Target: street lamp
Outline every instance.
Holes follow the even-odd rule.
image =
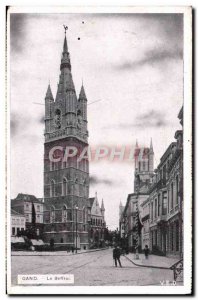
[[[77,252],[77,218],[78,206],[76,204],[76,254]]]

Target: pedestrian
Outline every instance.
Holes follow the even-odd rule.
[[[72,245],[72,255],[74,252],[74,247]]]
[[[149,254],[149,250],[148,245],[145,245],[144,251],[145,255],[145,259],[148,259]]]
[[[118,262],[120,267],[122,267],[120,260],[120,258],[121,252],[119,247],[118,246],[114,246],[116,247],[113,249],[113,258],[115,262],[115,267],[117,267],[117,260]]]

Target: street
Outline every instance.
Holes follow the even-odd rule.
[[[12,285],[17,285],[17,274],[74,274],[74,285],[79,286],[121,286],[160,285],[160,281],[173,280],[173,274],[172,270],[147,268],[136,266],[122,255],[121,258],[122,268],[114,266],[112,256],[112,249],[108,249],[106,250],[80,254],[66,255],[60,252],[49,256],[21,256],[12,256],[11,264],[12,270],[11,272],[12,276]]]

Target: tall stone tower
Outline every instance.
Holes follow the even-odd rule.
[[[79,159],[80,154],[88,145],[87,116],[87,100],[83,84],[78,98],[77,97],[71,71],[70,55],[68,50],[66,30],[60,66],[60,74],[55,101],[49,84],[45,99],[45,123],[44,164],[44,202],[45,206],[44,215],[44,240],[47,242],[62,243],[66,245],[80,248],[88,248],[88,242],[87,200],[89,197],[89,163],[87,159]]]
[[[146,193],[148,190],[150,183],[150,181],[154,173],[154,154],[152,142],[151,138],[150,148],[146,147],[139,147],[137,141],[136,144],[134,156],[135,160],[135,167],[134,186],[134,192],[139,192]]]

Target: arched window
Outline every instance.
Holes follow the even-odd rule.
[[[67,221],[67,212],[65,204],[63,207],[62,216],[62,221],[65,222]]]
[[[66,178],[63,178],[62,187],[62,195],[65,196],[68,194],[68,182]]]
[[[53,180],[51,180],[50,189],[50,196],[53,197],[55,196],[55,181]]]
[[[54,223],[55,221],[55,209],[53,205],[50,209],[50,219],[51,223]]]

